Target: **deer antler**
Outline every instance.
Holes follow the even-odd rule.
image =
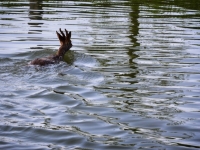
[[[64,33],[61,29],[62,28],[59,29],[61,34],[59,34],[56,30],[56,33],[61,45],[69,41],[71,37],[71,30],[69,33],[65,28],[66,36]]]
[[[63,37],[65,38],[65,36],[62,30],[60,29],[62,28],[59,29]]]

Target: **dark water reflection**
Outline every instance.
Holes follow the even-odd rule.
[[[196,149],[200,148],[199,124],[200,70],[199,58],[200,54],[200,14],[199,1],[195,0],[191,1],[178,0],[170,1],[94,1],[42,1],[38,0],[22,1],[0,1],[0,92],[0,149],[134,149]],[[27,65],[33,58],[54,54],[59,47],[59,43],[55,33],[60,28],[66,28],[72,32],[72,49],[65,57],[66,62],[45,67]]]

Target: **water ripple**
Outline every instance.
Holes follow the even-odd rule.
[[[199,66],[199,38],[199,2],[191,1],[153,1],[98,1],[47,1],[31,0],[17,1],[0,1],[0,46],[0,121],[0,149],[111,149],[200,149],[199,140],[199,86]],[[65,61],[58,64],[42,67],[29,65],[30,61],[36,58],[54,54],[59,47],[55,31],[61,28],[65,28],[72,32],[72,38],[73,48],[65,55]]]

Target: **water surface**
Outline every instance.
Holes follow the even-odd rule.
[[[200,26],[200,5],[198,1],[175,0],[171,1],[124,1],[66,1],[26,0],[0,1],[0,113],[0,149],[116,149],[196,149],[200,148],[199,116],[200,108]],[[60,28],[72,31],[72,40],[73,46],[66,56],[66,61],[59,64],[42,67],[27,65],[30,61],[36,58],[54,54],[59,49],[59,43],[55,31]]]

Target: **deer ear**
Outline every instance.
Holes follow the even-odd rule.
[[[56,31],[57,36],[60,42],[60,44],[63,44],[63,37]]]

